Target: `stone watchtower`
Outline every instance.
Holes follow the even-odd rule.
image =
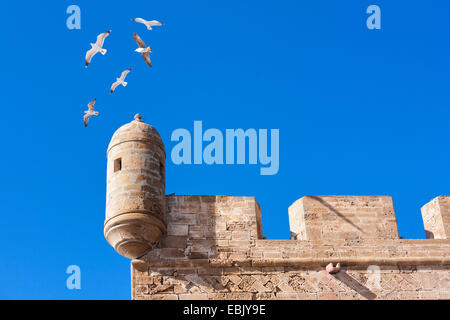
[[[120,127],[114,134],[109,144],[107,154],[107,186],[106,217],[104,225],[104,235],[111,246],[120,254],[129,258],[139,258],[151,250],[153,244],[159,240],[166,231],[166,226],[164,222],[165,200],[165,149],[159,133],[150,125],[143,122],[140,115],[136,114],[133,121]]]

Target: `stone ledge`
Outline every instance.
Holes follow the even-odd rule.
[[[244,259],[240,260],[206,259],[197,259],[177,261],[153,261],[133,260],[131,265],[139,271],[145,270],[149,268],[184,268],[207,267],[216,268],[239,267],[315,267],[319,266],[324,267],[330,263],[334,264],[339,263],[344,267],[353,267],[373,265],[386,266],[426,266],[430,265],[437,266],[445,266],[450,265],[450,256],[435,256],[433,257],[401,257],[379,258],[304,258],[279,259]]]

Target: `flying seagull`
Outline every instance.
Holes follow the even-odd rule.
[[[88,106],[88,110],[83,112],[86,114],[83,117],[85,127],[87,127],[88,122],[89,118],[93,115],[96,115],[96,117],[99,113],[96,111],[94,111],[94,105],[96,101],[96,99],[95,99],[90,102],[89,102]]]
[[[142,56],[146,63],[151,67],[152,67],[152,64],[149,56],[149,52],[152,53],[154,52],[150,46],[147,47],[140,37],[136,34],[138,33],[134,33],[134,41],[138,44],[139,48],[134,51],[141,53],[142,53]]]
[[[95,44],[91,43],[90,44],[92,48],[91,49],[87,51],[85,59],[85,66],[88,67],[89,63],[90,63],[92,58],[95,54],[99,52],[103,55],[105,55],[107,51],[107,50],[102,48],[105,38],[111,33],[111,29],[109,31],[102,33],[97,36],[97,40]]]
[[[116,87],[120,85],[120,84],[125,87],[128,84],[124,80],[126,76],[132,69],[131,68],[122,72],[120,78],[116,78],[116,82],[113,83],[111,87],[110,93],[112,94],[115,91]]]
[[[163,26],[163,23],[159,22],[160,21],[154,20],[148,21],[142,18],[136,18],[131,20],[133,20],[133,21],[144,24],[147,28],[148,30],[152,30],[152,26]]]

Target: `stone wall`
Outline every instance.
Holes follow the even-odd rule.
[[[293,240],[265,240],[262,235],[261,212],[258,203],[251,197],[207,196],[174,196],[166,196],[166,219],[167,231],[159,244],[143,257],[132,261],[132,299],[450,299],[450,241],[447,232],[439,239],[409,240],[399,239],[392,200],[388,197],[304,197],[293,204],[289,209],[290,228],[293,235]],[[448,230],[448,220],[450,210],[447,206],[449,197],[440,197],[439,202],[433,204],[431,210],[425,209],[424,217],[433,216],[435,220],[447,221],[447,225],[440,224],[432,230]],[[341,269],[335,274],[328,273],[325,268],[330,263],[340,263]]]

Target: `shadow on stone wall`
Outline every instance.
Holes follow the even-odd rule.
[[[342,270],[333,276],[336,278],[341,281],[351,289],[355,291],[362,296],[369,300],[375,299],[378,296],[374,293],[368,288],[349,275],[343,270]]]

